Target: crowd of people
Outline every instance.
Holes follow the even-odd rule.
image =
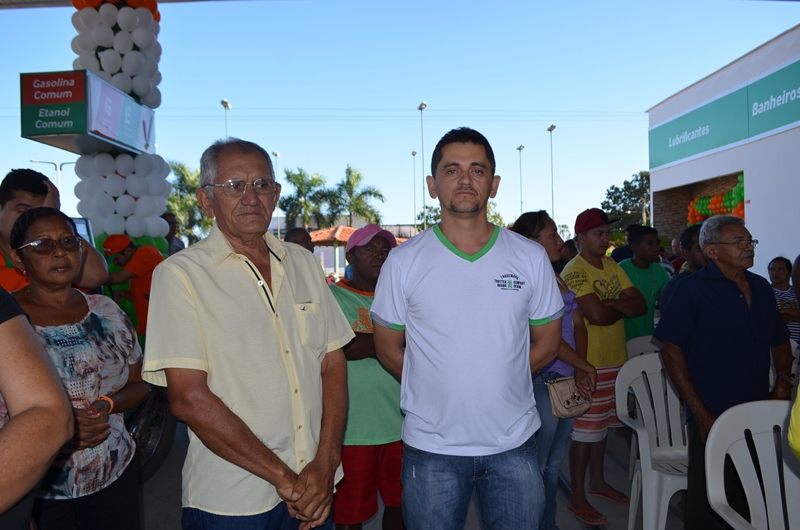
[[[100,252],[79,236],[74,221],[59,211],[58,192],[44,176],[30,170],[13,170],[0,185],[0,248],[7,262],[0,274],[0,458],[0,528],[26,529],[32,516],[39,529],[140,528],[136,452],[122,415],[146,399],[151,384],[167,387],[173,413],[189,427],[189,446],[182,477],[182,527],[188,530],[326,528],[358,530],[384,506],[384,530],[462,529],[474,495],[484,529],[555,529],[560,464],[568,453],[572,491],[565,508],[583,523],[600,526],[609,522],[589,498],[624,504],[630,499],[606,482],[603,465],[609,429],[619,427],[613,389],[631,339],[653,336],[662,342],[662,360],[685,404],[690,449],[686,527],[723,528],[705,496],[704,443],[715,418],[733,405],[760,399],[790,399],[793,354],[789,339],[800,339],[800,311],[791,279],[800,280],[800,268],[781,256],[769,262],[769,282],[751,271],[756,243],[740,218],[721,214],[687,229],[672,242],[672,257],[665,259],[655,227],[626,226],[626,244],[607,256],[616,220],[594,207],[575,218],[575,238],[564,243],[552,218],[544,211],[524,213],[509,230],[489,223],[486,203],[497,195],[500,182],[491,145],[478,131],[459,127],[442,136],[433,153],[426,188],[441,205],[441,223],[400,245],[392,233],[372,223],[355,231],[346,246],[348,277],[328,286],[306,229],[289,230],[281,242],[267,229],[281,192],[269,154],[255,143],[232,138],[216,142],[202,154],[198,203],[214,223],[207,237],[183,250],[170,213],[169,259],[152,246],[135,244],[126,234],[107,237]],[[589,410],[574,419],[555,411],[550,386],[569,377]],[[136,326],[110,297],[90,293],[99,286],[124,283],[113,297],[134,302]],[[737,476],[729,475],[732,503],[745,514]],[[109,274],[107,258],[120,269]]]

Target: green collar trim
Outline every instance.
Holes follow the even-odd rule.
[[[499,236],[500,230],[499,226],[494,226],[494,230],[491,236],[485,246],[475,254],[466,254],[454,246],[446,237],[442,232],[438,224],[433,227],[433,231],[442,244],[457,256],[469,262],[475,262],[487,253],[493,246]]]

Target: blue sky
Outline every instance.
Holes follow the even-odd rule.
[[[229,134],[251,140],[279,153],[278,169],[302,167],[325,176],[329,186],[342,179],[348,163],[364,172],[365,184],[377,186],[388,198],[379,208],[386,224],[411,223],[414,207],[414,149],[416,155],[416,208],[421,209],[423,171],[419,103],[424,101],[424,173],[430,173],[430,156],[438,139],[451,128],[469,125],[485,134],[494,148],[502,181],[496,201],[506,222],[520,214],[520,144],[526,145],[522,153],[522,201],[525,210],[551,209],[549,124],[557,124],[553,136],[556,221],[572,226],[578,212],[600,204],[607,188],[648,167],[646,110],[800,22],[800,3],[733,1],[585,2],[479,1],[249,1],[161,3],[162,105],[156,112],[157,152],[169,160],[180,160],[197,169],[201,151],[226,133],[222,97],[230,100]],[[0,171],[32,166],[55,179],[53,167],[29,163],[29,159],[72,161],[78,156],[20,137],[19,73],[71,70],[72,8],[0,10],[0,49],[4,50],[0,73]],[[75,215],[73,166],[67,166],[62,177],[63,208]]]

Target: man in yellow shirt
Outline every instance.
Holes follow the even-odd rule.
[[[198,200],[205,213],[216,220],[207,238],[163,261],[154,271],[150,302],[144,379],[168,387],[172,410],[190,429],[189,450],[183,472],[183,529],[332,528],[329,517],[335,483],[341,478],[340,454],[347,409],[346,363],[342,348],[355,336],[325,283],[321,269],[311,253],[296,245],[284,245],[267,230],[280,193],[268,154],[257,144],[231,138],[214,143],[202,155]]]
[[[584,316],[588,332],[587,361],[597,368],[597,387],[590,410],[574,422],[570,455],[572,490],[567,509],[579,519],[590,525],[605,524],[606,518],[590,505],[586,497],[585,478],[587,466],[590,470],[589,495],[627,505],[629,498],[606,483],[604,478],[603,465],[608,427],[622,427],[615,414],[614,386],[620,367],[627,359],[624,318],[640,316],[647,312],[646,301],[640,292],[633,286],[625,272],[612,260],[604,257],[609,245],[610,223],[614,222],[601,209],[593,208],[584,211],[576,218],[575,231],[580,253],[567,264],[561,274],[569,288],[576,293],[576,300]]]

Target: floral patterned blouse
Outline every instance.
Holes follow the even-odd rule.
[[[45,327],[34,326],[57,369],[74,408],[86,408],[101,395],[111,395],[127,384],[130,365],[141,361],[142,355],[132,323],[121,309],[110,298],[100,295],[85,295],[90,312],[80,321],[72,324]],[[109,416],[110,436],[98,446],[76,451],[71,441],[64,445],[43,480],[38,498],[69,499],[89,495],[105,488],[119,477],[133,458],[135,443],[125,428],[123,413],[113,413]]]

